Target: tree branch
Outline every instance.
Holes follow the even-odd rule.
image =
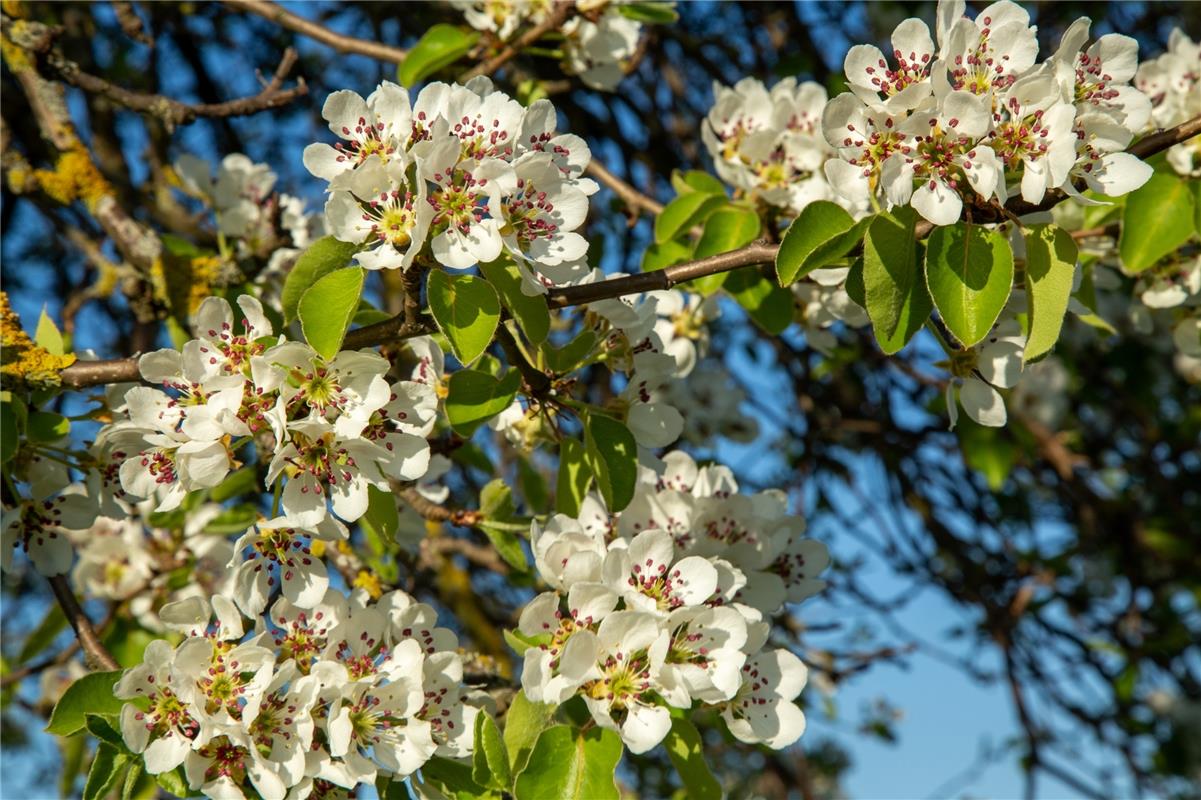
[[[224,4],[230,8],[257,15],[283,27],[329,46],[338,52],[364,55],[378,60],[399,64],[405,59],[407,52],[403,49],[368,40],[360,39],[339,34],[320,24],[291,13],[270,0],[224,0]]]
[[[308,88],[303,79],[298,77],[296,87],[282,89],[282,83],[297,61],[297,51],[289,47],[285,51],[271,79],[257,95],[218,103],[201,103],[191,104],[161,95],[134,92],[87,73],[56,50],[49,52],[46,63],[66,82],[88,92],[101,95],[128,109],[157,117],[170,129],[193,122],[199,117],[218,118],[248,115],[285,105],[308,93]]]
[[[48,579],[55,596],[60,606],[75,632],[78,640],[86,655],[89,666],[93,668],[100,667],[106,670],[118,670],[122,668],[101,642],[89,619],[76,598],[65,576],[57,575]]]
[[[648,213],[652,215],[657,215],[662,212],[664,205],[653,198],[643,193],[613,173],[597,160],[593,159],[588,164],[585,171],[616,194],[619,199],[632,211],[636,213]]]

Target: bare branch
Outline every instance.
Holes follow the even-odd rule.
[[[595,178],[616,194],[621,201],[632,211],[636,213],[648,213],[652,215],[657,215],[662,212],[664,205],[653,198],[641,192],[606,168],[602,163],[594,159],[586,167],[585,172]]]
[[[400,64],[408,53],[403,49],[368,40],[341,35],[320,24],[291,13],[270,0],[224,0],[224,4],[230,8],[255,14],[288,29],[329,46],[338,52],[364,55],[382,61]]]
[[[48,579],[57,601],[71,625],[87,657],[87,661],[92,668],[100,667],[106,670],[119,670],[121,666],[102,644],[92,624],[76,598],[65,576],[57,575]]]
[[[294,49],[287,47],[271,80],[256,95],[218,103],[202,103],[190,104],[162,95],[134,92],[87,73],[56,50],[48,54],[47,63],[65,82],[91,93],[99,94],[128,109],[160,118],[169,129],[194,122],[197,118],[221,118],[248,115],[285,105],[309,92],[303,78],[298,78],[296,86],[288,89],[282,88],[283,81],[296,63],[298,55]]]

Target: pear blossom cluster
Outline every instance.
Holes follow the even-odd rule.
[[[714,104],[701,127],[701,135],[719,176],[728,184],[768,204],[796,213],[815,200],[841,200],[827,182],[823,166],[835,153],[823,135],[822,117],[829,98],[824,87],[817,83],[786,78],[768,89],[758,79],[747,77],[731,87],[713,86]],[[865,202],[860,210],[844,199],[850,210],[867,211]]]
[[[138,364],[143,379],[163,387],[130,386],[112,409],[123,417],[105,427],[96,441],[102,460],[117,470],[109,488],[126,498],[155,499],[159,513],[177,508],[191,490],[215,488],[238,463],[238,447],[252,443],[270,453],[267,487],[277,487],[284,514],[298,527],[308,530],[321,525],[329,513],[351,523],[365,514],[371,485],[386,491],[390,479],[415,480],[425,474],[430,455],[426,436],[432,429],[438,401],[432,388],[416,381],[388,382],[389,361],[372,351],[343,351],[328,360],[306,344],[276,337],[259,301],[248,294],[236,299],[242,319],[235,320],[232,308],[223,298],[207,298],[194,318],[194,337],[179,350],[165,349],[143,355]]]
[[[588,198],[599,186],[582,174],[590,159],[590,150],[579,136],[556,132],[556,112],[551,102],[540,99],[527,108],[480,77],[465,85],[429,84],[411,101],[406,89],[385,81],[366,100],[351,90],[336,91],[328,97],[321,112],[340,141],[336,145],[313,143],[304,150],[304,164],[312,174],[328,183],[324,222],[329,232],[340,241],[361,245],[355,261],[366,269],[407,269],[418,259],[452,269],[464,269],[507,256],[519,266],[526,294],[541,294],[578,272],[587,252],[587,241],[577,230],[588,213]]]
[[[849,50],[844,65],[850,91],[831,100],[822,114],[822,132],[838,155],[823,167],[830,185],[848,204],[886,207],[908,204],[935,225],[948,225],[959,219],[965,203],[1005,203],[1011,195],[1036,204],[1055,188],[1081,198],[1076,181],[1101,194],[1118,197],[1139,187],[1150,177],[1151,168],[1124,150],[1146,125],[1152,111],[1149,97],[1132,85],[1137,65],[1137,42],[1122,34],[1108,34],[1089,45],[1090,20],[1082,17],[1067,29],[1056,52],[1039,64],[1036,31],[1024,9],[1006,0],[987,6],[973,20],[965,17],[963,0],[940,0],[935,37],[923,21],[909,18],[895,29],[888,55],[872,45],[857,45]]]
[[[783,493],[740,494],[731,470],[718,465],[700,467],[686,452],[673,451],[652,466],[641,466],[634,499],[624,511],[612,515],[596,495],[585,497],[578,517],[555,515],[544,525],[533,523],[530,540],[538,573],[553,589],[534,598],[521,613],[518,629],[529,645],[524,654],[523,688],[529,698],[557,704],[579,694],[598,725],[617,731],[632,753],[643,753],[661,742],[671,726],[671,707],[689,709],[698,701],[719,710],[733,735],[743,741],[784,748],[804,732],[804,715],[794,701],[806,683],[807,668],[788,650],[769,648],[770,618],[786,602],[798,602],[825,587],[818,576],[830,561],[824,544],[802,537],[804,521],[788,514]]]
[[[1135,86],[1151,101],[1150,127],[1169,128],[1201,114],[1201,44],[1194,41],[1181,28],[1175,28],[1170,34],[1166,51],[1156,58],[1142,63],[1135,74]],[[1168,149],[1167,161],[1179,175],[1196,177],[1201,175],[1201,142],[1196,137]]]
[[[265,615],[249,614],[255,625],[248,629],[239,608],[225,595],[189,598],[163,606],[157,613],[163,627],[183,638],[177,646],[158,638],[147,646],[142,664],[126,671],[113,689],[125,701],[120,718],[121,734],[130,750],[143,756],[147,772],[156,775],[181,768],[190,789],[212,797],[260,797],[266,800],[328,796],[374,783],[379,776],[406,778],[436,755],[457,758],[470,754],[476,708],[464,702],[461,661],[454,632],[436,626],[436,611],[399,591],[383,595],[374,604],[329,588],[301,606],[281,596]]]
[[[267,265],[259,277],[280,276],[285,265],[324,233],[323,215],[308,212],[302,199],[293,195],[274,191],[277,175],[268,165],[254,162],[243,154],[235,153],[223,157],[214,176],[209,162],[191,154],[185,154],[175,162],[174,169],[185,191],[213,209],[218,234],[234,246],[227,255],[240,259],[266,255]]]
[[[621,0],[586,0],[575,4],[579,14],[569,18],[559,29],[563,37],[563,67],[568,73],[576,75],[590,88],[613,92],[624,76],[624,65],[635,54],[642,30],[642,23],[624,16],[620,10]],[[501,41],[510,41],[522,26],[535,26],[545,22],[553,9],[552,0],[453,0],[453,5],[463,12],[465,21],[475,29],[492,33]]]

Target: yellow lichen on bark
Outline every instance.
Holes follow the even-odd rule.
[[[88,151],[80,145],[59,155],[54,170],[35,170],[34,175],[39,185],[47,195],[61,204],[68,205],[76,200],[82,201],[90,212],[94,212],[99,201],[103,198],[112,194],[111,186],[95,166]]]
[[[53,388],[62,384],[58,372],[76,362],[74,354],[56,355],[37,345],[22,329],[18,315],[12,310],[6,293],[0,291],[0,376],[5,389],[36,389]]]

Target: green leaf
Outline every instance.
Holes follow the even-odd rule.
[[[481,522],[478,526],[485,534],[497,552],[505,562],[520,572],[525,572],[529,570],[529,565],[519,536],[512,531],[492,526],[485,522]]]
[[[556,490],[555,511],[573,517],[578,516],[581,503],[591,485],[593,477],[585,462],[585,447],[575,438],[563,438],[560,443],[558,476]]]
[[[57,603],[53,603],[48,606],[47,611],[36,629],[31,632],[25,641],[15,663],[20,666],[49,648],[58,636],[67,626],[67,620],[60,607]]]
[[[428,303],[440,330],[445,334],[456,357],[463,365],[469,365],[482,355],[491,342],[500,320],[501,308],[496,290],[486,281],[478,277],[466,275],[452,276],[440,270],[435,270],[430,273],[427,285]]]
[[[130,619],[118,616],[104,635],[103,643],[119,664],[128,669],[143,662],[145,648],[157,637]],[[251,517],[250,521],[241,527],[241,531],[246,530],[256,517]],[[183,584],[187,584],[189,577],[184,575]]]
[[[472,765],[434,755],[422,768],[422,775],[425,779],[442,787],[452,798],[473,798],[494,797],[493,793],[474,781]],[[401,787],[402,791],[397,797],[408,797],[403,791],[403,783],[397,781],[392,785]]]
[[[485,485],[480,493],[480,511],[486,519],[501,521],[509,520],[516,514],[516,508],[512,495],[512,491],[502,478],[497,478]]]
[[[676,22],[680,17],[670,2],[635,2],[616,6],[617,10],[624,16],[630,19],[649,24],[670,24]]]
[[[428,29],[399,65],[397,71],[398,83],[407,88],[411,88],[426,77],[465,56],[475,44],[479,37],[478,32],[443,23],[439,23]]]
[[[676,168],[672,173],[670,179],[671,184],[677,195],[681,195],[692,192],[699,192],[707,194],[726,196],[726,188],[722,181],[707,172],[696,170],[682,171]]]
[[[546,478],[525,455],[518,455],[516,463],[517,469],[518,485],[527,508],[534,514],[545,514],[550,508],[550,494]]]
[[[57,326],[48,314],[44,306],[39,318],[34,337],[35,343],[52,354],[60,356],[65,354],[63,337]]]
[[[1193,179],[1187,183],[1193,199],[1195,213],[1194,216],[1195,228],[1198,234],[1201,235],[1201,179]]]
[[[548,366],[555,374],[562,375],[573,371],[591,356],[598,342],[598,337],[592,331],[584,330],[561,348],[555,348],[548,342],[543,343],[541,351]]]
[[[297,319],[300,301],[305,292],[327,274],[348,265],[360,245],[340,241],[331,236],[325,236],[312,243],[298,258],[286,277],[281,293],[281,304],[286,325]]]
[[[198,792],[190,791],[184,772],[184,768],[180,766],[173,770],[155,775],[156,783],[170,794],[177,797],[185,797],[196,796]]]
[[[498,293],[503,304],[520,326],[528,340],[535,345],[541,344],[548,336],[550,325],[550,315],[544,295],[529,296],[522,291],[522,281],[517,266],[510,261],[495,261],[479,264],[481,272]]]
[[[100,800],[116,787],[118,781],[125,779],[124,771],[133,757],[120,752],[113,746],[105,742],[101,742],[93,759],[82,796],[84,800]]]
[[[676,239],[661,243],[652,243],[644,252],[641,270],[645,272],[660,270],[673,265],[691,260],[693,249],[692,244]]]
[[[541,734],[550,724],[553,719],[556,705],[531,701],[525,696],[524,691],[518,691],[511,703],[505,717],[503,737],[512,767],[511,774],[518,775],[523,771],[536,742]],[[519,632],[513,632],[519,636]]]
[[[107,717],[87,712],[85,716],[85,726],[88,732],[100,740],[108,743],[123,752],[129,752],[122,735],[113,723],[118,721],[118,717]]]
[[[588,415],[585,426],[585,456],[610,513],[615,513],[625,508],[633,497],[637,468],[637,446],[633,435],[624,424],[610,417],[596,413]]]
[[[509,790],[512,782],[508,753],[499,729],[491,715],[482,710],[476,717],[474,737],[473,768],[472,777],[476,783],[505,791]]]
[[[724,289],[743,307],[754,322],[769,334],[776,335],[788,328],[794,318],[794,300],[791,291],[783,288],[754,269],[743,269],[726,274]]]
[[[787,286],[804,277],[814,270],[823,267],[844,256],[858,242],[872,218],[865,218],[858,223],[841,207],[829,201],[816,201],[806,206],[785,232],[776,256],[776,273],[780,286]]]
[[[80,678],[69,686],[53,709],[46,731],[59,736],[69,736],[85,729],[86,724],[85,713],[104,715],[118,715],[125,701],[114,696],[113,687],[123,674],[122,670],[91,673]]]
[[[445,406],[448,418],[453,429],[462,436],[469,437],[484,423],[501,412],[511,404],[521,384],[521,374],[515,369],[508,371],[502,379],[498,380],[487,374],[475,370],[465,369],[451,374]]]
[[[622,743],[620,737],[609,729],[593,728],[585,732],[578,732],[564,724],[546,729],[539,737],[526,767],[519,775],[514,787],[516,800],[619,800],[615,779],[615,771],[622,754]]]
[[[132,759],[126,771],[121,793],[121,800],[132,800],[139,795],[136,794],[140,783],[144,784],[147,790],[153,786],[152,782],[148,780],[143,781],[144,773],[142,760]]]
[[[913,236],[917,215],[910,207],[899,207],[891,214],[881,214],[872,221],[865,236],[862,275],[865,307],[872,324],[874,334],[883,352],[890,354],[898,352],[922,326],[931,313],[932,303],[918,261],[918,246]]]
[[[219,503],[240,496],[257,488],[258,484],[255,466],[247,466],[230,474],[219,484],[210,491],[209,496],[211,500]]]
[[[1071,294],[1078,252],[1077,246],[1069,233],[1052,224],[1034,225],[1025,235],[1026,257],[1025,280],[1030,306],[1029,334],[1023,358],[1028,362],[1050,351],[1058,339]]]
[[[701,737],[695,726],[687,719],[673,718],[671,728],[664,742],[668,754],[680,777],[689,800],[720,800],[722,793],[721,786],[712,774],[705,760]]]
[[[65,417],[57,413],[40,411],[33,411],[29,416],[27,423],[27,435],[31,440],[41,442],[53,442],[66,436],[70,433],[71,422]]]
[[[6,463],[15,456],[20,444],[20,429],[18,423],[18,408],[15,403],[5,402],[0,402],[0,463]]]
[[[1005,437],[1002,429],[982,426],[962,414],[956,428],[965,464],[983,475],[990,489],[994,492],[1000,490],[1020,456],[1020,452],[1016,444]]]
[[[760,232],[760,220],[755,211],[739,206],[728,205],[714,213],[706,220],[702,234],[692,254],[693,259],[701,259],[740,248],[755,240]],[[706,276],[687,282],[686,286],[707,295],[717,291],[728,279],[731,273],[723,272]]]
[[[960,223],[953,226],[936,227],[928,238],[925,262],[926,281],[933,301],[948,329],[966,348],[977,344],[987,336],[1009,297],[1014,277],[1014,265],[1012,251],[1005,236],[998,232]]]
[[[711,213],[728,204],[724,194],[718,196],[700,192],[692,192],[678,197],[671,201],[655,219],[654,228],[654,238],[656,243],[665,242],[705,220]]]
[[[1141,187],[1126,197],[1119,241],[1119,253],[1125,272],[1136,274],[1149,268],[1190,239],[1197,231],[1194,198],[1185,182],[1175,176],[1157,172]]]
[[[321,278],[302,295],[298,308],[298,312],[304,336],[309,345],[326,359],[332,359],[340,349],[349,324],[358,306],[366,273],[362,268],[354,267],[333,271]]]
[[[381,549],[386,551],[391,549],[391,544],[399,527],[399,513],[396,498],[392,493],[370,485],[368,489],[368,507],[360,522],[366,535],[379,540]]]

